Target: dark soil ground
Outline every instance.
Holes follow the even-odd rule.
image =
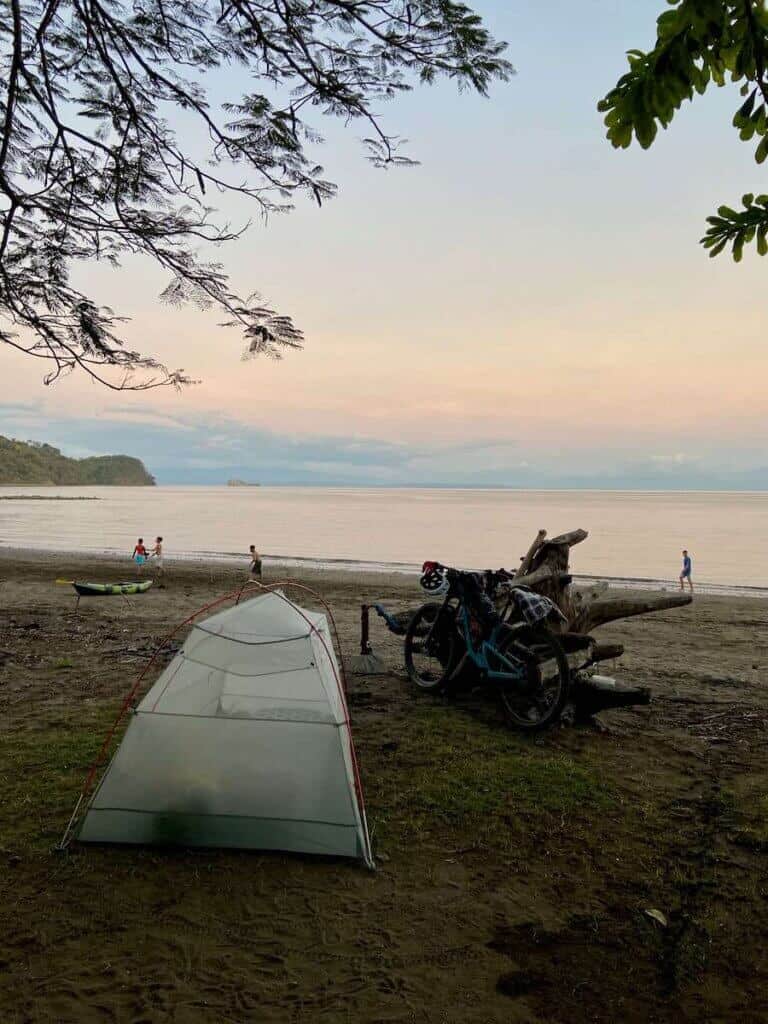
[[[5,1022],[196,1024],[203,1022],[444,1022],[452,1024],[578,1024],[582,1022],[768,1022],[768,605],[758,599],[697,597],[692,606],[606,627],[600,639],[625,643],[628,652],[615,669],[619,679],[653,688],[652,706],[603,715],[608,730],[559,728],[533,740],[509,732],[494,706],[476,698],[452,703],[415,692],[404,677],[398,643],[376,625],[373,642],[391,669],[385,676],[349,678],[349,699],[378,868],[374,874],[354,863],[274,854],[75,846],[54,853],[94,754],[127,691],[157,640],[182,618],[238,581],[221,569],[171,566],[168,584],[126,604],[119,598],[84,602],[76,615],[71,588],[53,584],[54,577],[119,579],[126,569],[102,563],[69,564],[5,553],[0,565],[0,1021]],[[394,609],[419,600],[413,579],[366,575],[305,573],[302,578],[325,594],[337,618],[345,654],[355,653],[361,600],[382,599]]]

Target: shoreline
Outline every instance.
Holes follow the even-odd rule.
[[[339,558],[329,558],[263,553],[262,560],[265,568],[271,567],[319,573],[361,574],[367,577],[376,575],[404,577],[417,577],[421,572],[419,564],[402,562],[368,561]],[[64,551],[57,546],[19,547],[0,541],[0,561],[5,557],[43,563],[50,560],[45,557],[55,553],[61,562],[80,561],[104,568],[113,566],[117,563],[124,567],[131,562],[128,554],[116,549],[79,549],[75,551]],[[164,555],[165,569],[187,568],[199,571],[211,566],[247,573],[248,561],[246,555],[235,552],[184,551]],[[587,586],[604,583],[618,590],[663,591],[677,591],[679,582],[675,579],[572,573],[575,585]],[[694,581],[696,595],[754,598],[760,600],[768,600],[768,586],[746,585]],[[152,564],[150,559],[147,575],[151,574]]]

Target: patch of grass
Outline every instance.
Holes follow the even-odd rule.
[[[64,657],[59,659],[55,662],[53,667],[56,669],[69,669],[74,667],[74,664],[71,659],[67,657]]]
[[[496,730],[444,709],[417,711],[404,731],[391,764],[367,782],[371,815],[379,833],[408,839],[435,828],[471,827],[479,836],[496,841],[523,826],[545,827],[566,817],[577,817],[594,810],[606,810],[615,805],[617,799],[612,789],[580,756],[578,762],[545,742],[539,745],[528,738],[501,729]]]
[[[3,797],[0,807],[0,845],[7,850],[30,853],[48,851],[60,838],[84,781],[88,768],[95,758],[115,715],[114,709],[84,715],[42,728],[5,733],[0,747],[0,787]]]
[[[551,735],[540,742],[474,720],[459,712],[439,707],[416,710],[406,723],[396,750],[365,778],[370,817],[379,838],[413,840],[435,832],[459,833],[495,846],[507,847],[523,830],[537,835],[562,828],[566,819],[580,829],[594,814],[614,809],[620,800],[613,788],[580,753],[576,759],[558,749]],[[0,845],[16,852],[41,853],[49,850],[61,836],[91,763],[97,754],[115,714],[114,708],[89,711],[37,729],[6,734],[0,746],[0,785],[4,797],[0,811]]]
[[[737,841],[743,845],[759,850],[768,850],[768,794],[750,794],[748,807],[743,804],[740,809],[745,823],[737,831]]]

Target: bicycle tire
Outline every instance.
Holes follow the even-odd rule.
[[[545,625],[537,625],[518,630],[505,630],[504,637],[498,645],[499,653],[512,655],[510,649],[514,644],[528,649],[536,656],[537,666],[535,670],[539,677],[538,682],[533,678],[529,684],[530,689],[523,688],[516,690],[513,685],[499,686],[499,694],[505,718],[508,724],[527,732],[534,732],[546,729],[559,719],[569,696],[570,686],[570,670],[564,650],[556,635]],[[546,708],[542,709],[539,717],[530,716],[533,705],[538,704],[545,683],[550,693]],[[542,680],[540,665],[551,661],[556,672]]]
[[[455,664],[456,642],[456,634],[452,627],[447,625],[434,640],[430,639],[429,643],[435,645],[425,652],[422,638],[430,631],[437,616],[444,606],[435,602],[431,602],[422,606],[413,616],[406,632],[404,643],[405,666],[410,680],[424,692],[440,692],[445,688],[449,680]],[[413,656],[425,654],[440,667],[430,670],[418,659]]]

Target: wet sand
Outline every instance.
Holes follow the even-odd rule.
[[[52,582],[58,577],[112,581],[129,577],[125,562],[3,551],[0,561],[0,1019],[9,1022],[409,1022],[557,1024],[624,1021],[764,1022],[768,1017],[768,936],[765,871],[768,848],[768,602],[752,598],[697,597],[691,606],[604,627],[597,636],[627,647],[614,672],[619,680],[652,687],[652,706],[604,714],[605,731],[564,727],[532,740],[506,731],[494,705],[477,697],[451,702],[416,693],[403,675],[399,643],[374,620],[372,640],[389,669],[379,677],[349,677],[349,700],[378,867],[374,875],[352,863],[272,854],[72,846],[67,854],[54,853],[87,768],[122,699],[158,639],[195,609],[241,583],[246,573],[225,565],[169,564],[167,586],[132,599],[84,600],[76,614],[73,588]],[[420,601],[414,577],[299,570],[282,573],[318,589],[333,608],[345,654],[357,653],[360,602],[380,600],[394,609]],[[666,925],[647,915],[660,910]]]

